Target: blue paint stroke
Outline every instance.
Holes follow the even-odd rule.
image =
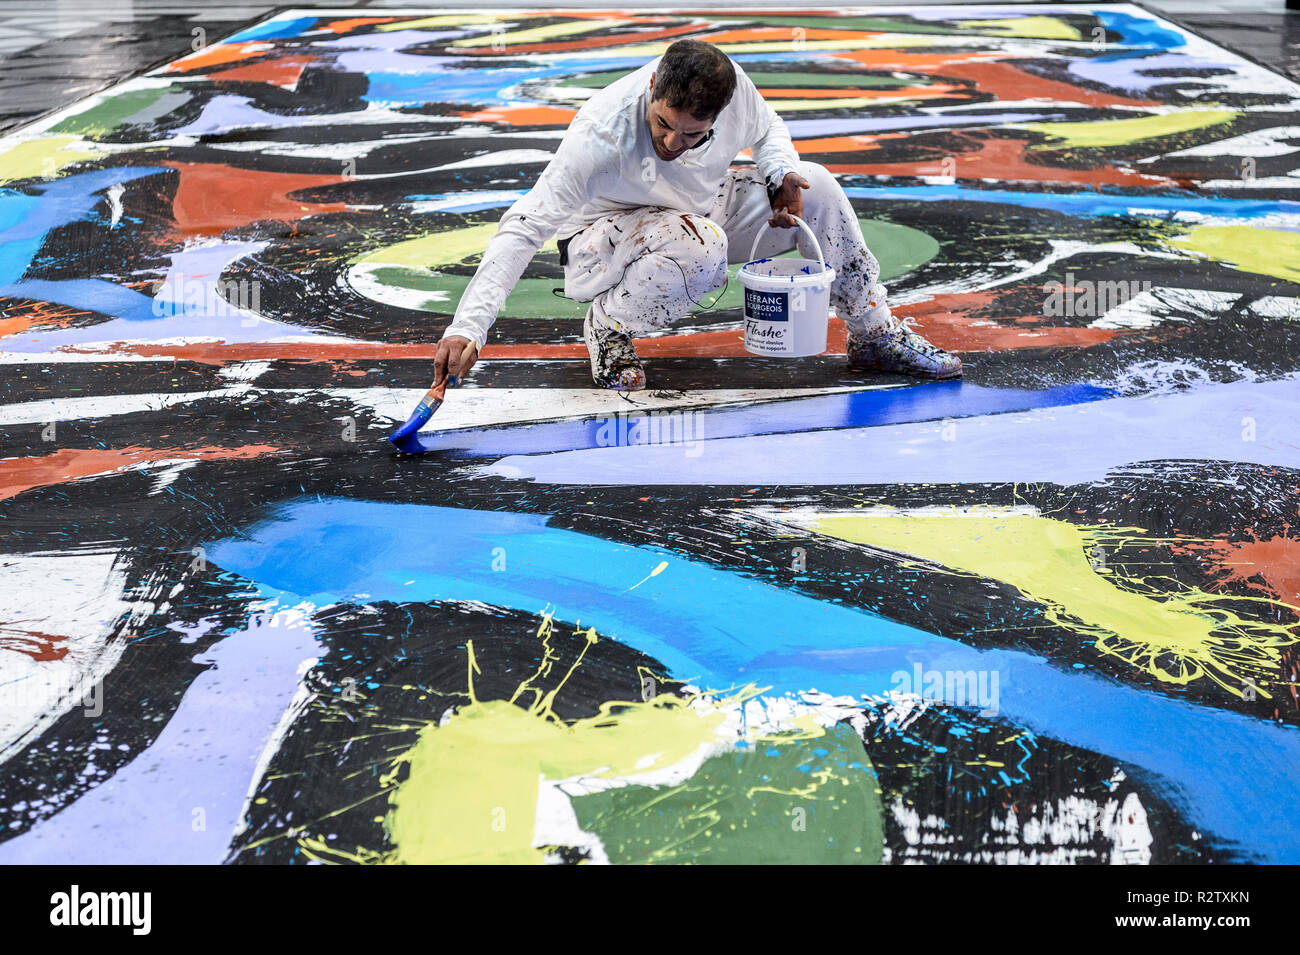
[[[59,304],[86,311],[110,315],[132,322],[155,320],[159,316],[155,311],[155,299],[134,290],[103,279],[86,279],[52,280],[27,279],[0,287],[1,295]]]
[[[426,57],[421,72],[392,72],[377,70],[368,73],[369,85],[363,99],[389,106],[422,105],[429,102],[441,102],[481,105],[507,105],[521,103],[538,103],[554,106],[553,101],[519,96],[505,96],[504,92],[526,82],[550,79],[563,79],[586,73],[625,69],[630,71],[647,65],[648,60],[619,57],[604,59],[572,59],[557,63],[548,62],[529,65],[483,69],[481,58],[467,57]],[[512,58],[512,65],[521,61]]]
[[[632,445],[538,455],[511,455],[483,468],[485,473],[552,484],[594,485],[805,485],[958,484],[1044,482],[1065,485],[1102,480],[1113,470],[1142,461],[1231,461],[1300,469],[1300,446],[1294,429],[1295,409],[1300,406],[1300,375],[1272,382],[1247,382],[1201,387],[1187,393],[1106,399],[1023,414],[996,414],[965,418],[956,424],[958,440],[944,440],[943,429],[927,422],[802,434],[769,434],[705,442],[699,451],[679,444]],[[1255,441],[1242,441],[1243,419],[1256,422]]]
[[[408,194],[400,201],[430,203],[432,208],[417,210],[421,212],[462,213],[508,207],[528,193],[526,190],[504,190],[481,196],[463,192],[434,194]]]
[[[1050,210],[1077,216],[1129,216],[1134,217],[1188,213],[1243,220],[1282,215],[1300,215],[1300,202],[1289,200],[1240,199],[1084,190],[1069,193],[1019,191],[981,188],[955,184],[881,187],[845,186],[847,196],[870,199],[896,199],[929,202],[965,201],[1011,205]]]
[[[1145,92],[1156,86],[1176,84],[1184,87],[1190,85],[1217,87],[1222,85],[1210,77],[1187,74],[1181,76],[1171,72],[1165,72],[1161,75],[1150,75],[1151,71],[1188,71],[1208,69],[1217,69],[1233,74],[1242,64],[1226,52],[1223,57],[1209,59],[1196,57],[1183,53],[1173,53],[1150,55],[1137,55],[1130,53],[1113,53],[1102,56],[1072,59],[1068,63],[1069,72],[1082,79],[1125,93]]]
[[[1118,34],[1120,45],[1151,50],[1170,50],[1185,46],[1186,38],[1180,31],[1167,27],[1151,17],[1143,17],[1099,6],[1091,11],[1108,31]]]
[[[1205,833],[1211,844],[1248,861],[1300,862],[1300,731],[1189,703],[1015,651],[981,650],[860,610],[778,588],[757,579],[654,547],[637,547],[549,526],[549,516],[326,498],[285,504],[244,535],[203,545],[210,558],[227,571],[322,606],[332,603],[474,601],[536,614],[550,603],[557,614],[656,657],[678,677],[713,690],[752,682],[780,694],[818,691],[851,696],[886,694],[897,687],[896,673],[914,668],[998,671],[1001,718],[1076,746],[1097,751],[1158,776],[1159,791]],[[495,548],[504,548],[510,564],[505,572],[492,570]],[[664,560],[669,567],[649,580],[648,575]]]
[[[217,94],[205,103],[198,117],[187,125],[167,132],[168,137],[215,135],[233,130],[245,130],[263,128],[279,129],[289,127],[320,126],[324,123],[320,115],[310,114],[295,115],[269,112],[254,106],[250,98],[231,94]]]
[[[263,317],[252,310],[227,301],[220,293],[217,282],[230,265],[261,250],[267,243],[254,241],[224,241],[214,245],[194,244],[173,253],[161,287],[152,299],[130,289],[131,299],[118,295],[119,287],[107,282],[67,293],[57,288],[44,290],[64,297],[48,300],[75,302],[80,307],[111,316],[109,320],[86,326],[33,330],[5,340],[5,350],[39,354],[65,347],[94,343],[165,338],[217,337],[227,344],[291,336],[301,341],[330,337],[327,333]],[[48,283],[58,287],[69,283]]]
[[[222,42],[227,44],[243,42],[296,37],[314,28],[318,18],[314,16],[284,19],[276,18],[254,25],[227,38]]]
[[[159,173],[170,172],[168,168],[123,166],[89,171],[29,186],[40,195],[34,196],[25,190],[0,189],[0,294],[17,294],[6,291],[6,287],[22,278],[42,246],[49,231],[90,217],[102,200],[97,193],[110,187]]]
[[[1079,404],[1111,397],[1113,392],[1093,385],[1073,384],[1038,391],[982,387],[954,380],[906,387],[871,390],[747,404],[739,407],[658,409],[625,412],[500,429],[465,429],[412,435],[422,451],[455,451],[465,457],[519,455],[657,443],[678,444],[759,434],[801,433],[827,429],[870,427]]]

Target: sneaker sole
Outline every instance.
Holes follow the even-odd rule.
[[[646,386],[646,377],[644,368],[638,367],[631,369],[638,377],[630,381],[625,380],[630,369],[626,366],[615,375],[603,380],[596,374],[596,360],[589,330],[590,319],[584,322],[584,339],[589,355],[589,362],[593,383],[598,387],[603,389],[629,392],[644,390]]]
[[[630,377],[628,369],[618,373],[618,380],[601,381],[593,376],[593,381],[597,386],[607,390],[628,391],[637,391],[644,390],[646,386],[646,377],[643,369],[631,373],[636,376],[630,381],[626,379]]]
[[[894,369],[888,369],[863,365],[856,365],[849,363],[848,370],[855,372],[868,372],[900,374],[930,380],[948,380],[962,377],[963,368],[959,367],[953,371],[946,373],[934,373],[919,369],[912,370]]]

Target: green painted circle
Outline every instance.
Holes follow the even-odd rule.
[[[923,231],[882,220],[859,218],[865,242],[881,265],[881,281],[887,281],[909,273],[932,260],[939,251],[939,242]],[[422,310],[444,315],[452,314],[470,280],[470,276],[446,274],[406,265],[395,264],[375,269],[371,277],[395,289],[436,292],[447,298],[428,300],[420,306]],[[533,318],[582,319],[586,313],[588,304],[575,302],[552,293],[563,284],[552,279],[520,279],[499,313],[501,318]],[[737,276],[741,263],[728,267],[729,284],[713,309],[738,308],[742,306],[742,287]],[[704,305],[712,304],[717,292],[704,297]],[[380,251],[366,258],[382,261],[384,253]],[[795,257],[799,252],[792,250],[777,257]]]

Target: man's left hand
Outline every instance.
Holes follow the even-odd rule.
[[[785,176],[781,186],[772,200],[772,207],[775,214],[768,222],[772,226],[790,228],[798,225],[792,217],[796,216],[803,218],[803,203],[802,190],[809,188],[811,184],[797,173],[791,172]]]

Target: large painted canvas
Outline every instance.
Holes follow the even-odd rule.
[[[223,39],[196,34],[188,54],[0,139],[0,862],[336,863],[469,862],[1219,863],[1300,861],[1300,438],[1300,86],[1135,5],[1056,4],[820,10],[289,10]],[[579,304],[565,299],[555,244],[543,248],[506,304],[478,368],[432,421],[440,451],[404,458],[383,441],[431,383],[435,347],[502,213],[535,182],[585,98],[685,36],[715,43],[741,64],[785,121],[801,155],[835,173],[853,202],[901,317],[965,361],[961,382],[849,374],[837,319],[826,356],[787,361],[745,355],[737,284],[670,334],[640,341],[651,389],[628,396],[591,387]]]

